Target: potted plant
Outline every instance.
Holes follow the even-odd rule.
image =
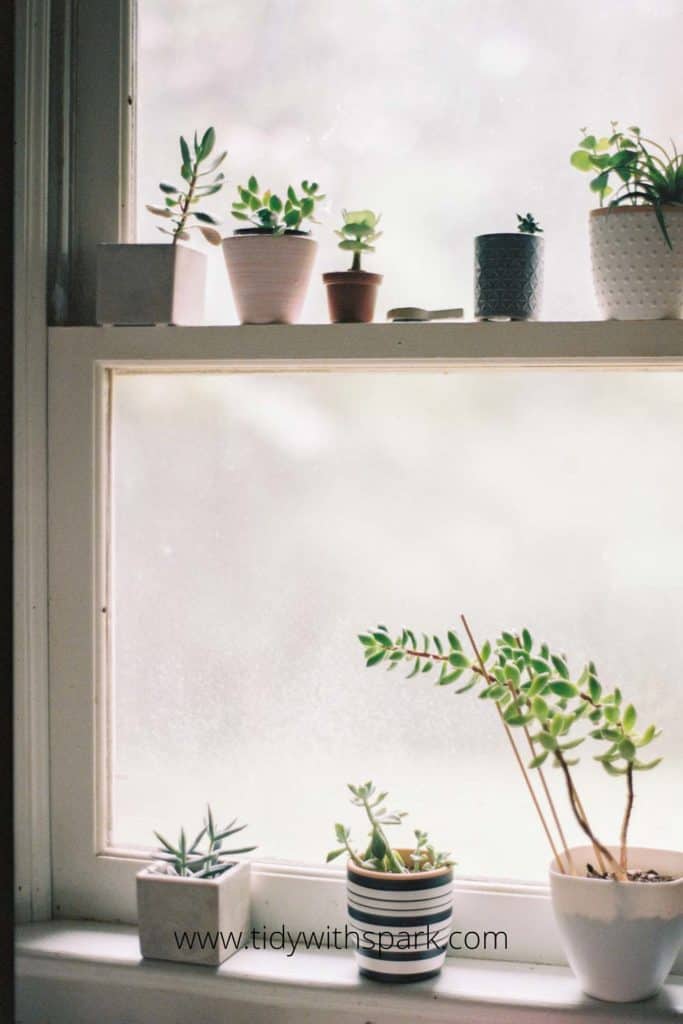
[[[361,974],[375,980],[393,982],[410,982],[424,980],[438,974],[445,960],[452,918],[452,862],[447,853],[435,851],[425,831],[415,829],[415,844],[409,848],[394,848],[389,841],[385,828],[402,823],[406,812],[388,812],[385,803],[387,792],[377,793],[372,781],[359,785],[349,785],[352,804],[364,810],[370,825],[369,839],[360,850],[353,846],[349,828],[341,824],[335,824],[335,837],[339,846],[327,854],[327,863],[343,854],[347,854],[347,908],[351,928],[358,936],[356,956]]]
[[[197,204],[222,189],[224,176],[218,169],[227,155],[224,151],[207,164],[215,145],[215,131],[211,126],[199,140],[195,131],[192,149],[184,137],[180,137],[182,187],[161,181],[159,187],[164,197],[162,206],[148,205],[147,210],[165,222],[157,228],[170,238],[170,244],[101,244],[98,248],[96,318],[99,324],[135,325],[142,324],[194,324],[203,322],[206,273],[206,254],[180,243],[191,240],[191,231],[198,230],[211,245],[218,245],[221,239],[214,226],[218,223],[211,215],[198,209]]]
[[[238,198],[232,205],[232,216],[241,222],[247,222],[252,226],[236,229],[232,237],[223,238],[223,251],[237,311],[241,323],[293,323],[297,321],[307,292],[317,247],[308,230],[301,226],[307,221],[316,222],[314,215],[316,204],[326,197],[319,193],[318,183],[303,180],[300,194],[290,184],[284,201],[269,190],[261,194],[257,179],[252,174],[245,187],[238,186]]]
[[[395,637],[383,626],[360,637],[368,666],[383,664],[393,669],[401,662],[411,667],[410,676],[432,671],[439,686],[452,685],[468,672],[469,678],[455,691],[461,694],[478,686],[480,697],[495,706],[552,851],[550,882],[553,907],[569,962],[586,993],[604,1000],[629,1003],[655,994],[671,969],[683,937],[683,853],[628,846],[628,834],[634,803],[635,779],[640,772],[654,769],[661,759],[644,760],[644,749],[660,735],[655,725],[641,726],[635,706],[625,700],[619,688],[607,689],[600,680],[594,662],[590,662],[573,678],[565,655],[551,651],[547,644],[536,645],[529,631],[503,632],[494,644],[476,644],[465,618],[461,618],[473,654],[466,654],[458,634],[451,629],[445,638],[424,636],[419,642],[413,631],[404,629]],[[586,812],[573,769],[577,762],[576,749],[586,741],[598,744],[595,763],[624,786],[624,809],[619,842],[609,845],[599,838]],[[542,769],[547,762],[558,767],[572,813],[588,844],[569,849],[555,802]],[[531,752],[531,760],[525,765],[525,747]],[[521,751],[514,734],[523,734]]]
[[[594,286],[599,308],[608,319],[657,319],[680,318],[683,310],[683,157],[672,143],[672,153],[657,143],[642,136],[636,125],[622,132],[613,121],[610,136],[598,137],[583,130],[583,137],[570,159],[575,169],[592,174],[590,188],[599,198],[600,206],[590,212],[590,243]],[[613,197],[606,207],[604,200]]]
[[[249,924],[250,902],[249,888],[250,866],[248,862],[230,859],[257,848],[252,846],[229,850],[222,848],[225,840],[244,829],[246,825],[236,825],[236,819],[223,827],[217,827],[209,806],[203,827],[190,843],[183,828],[175,846],[158,833],[154,832],[161,846],[155,862],[137,874],[138,923],[141,949],[143,957],[217,966],[236,951]]]
[[[382,275],[361,270],[361,255],[375,252],[373,244],[383,233],[376,230],[381,217],[370,210],[350,211],[342,210],[343,222],[340,229],[334,232],[341,238],[338,248],[354,253],[350,269],[340,272],[330,272],[323,274],[323,280],[327,287],[327,295],[330,320],[334,323],[367,323],[373,321],[378,287],[383,281]]]
[[[518,233],[494,233],[475,237],[475,317],[481,320],[528,320],[537,318],[541,302],[543,282],[543,240],[538,236],[543,230],[530,212],[524,216],[517,214]]]

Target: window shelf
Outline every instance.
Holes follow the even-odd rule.
[[[194,327],[64,327],[50,329],[50,346],[77,354],[87,348],[93,356],[110,364],[146,361],[193,364],[251,362],[282,368],[287,362],[338,368],[360,363],[363,369],[395,364],[396,368],[475,368],[518,366],[549,368],[680,368],[683,363],[683,321],[604,321],[594,322],[435,323],[419,324],[216,326]]]
[[[19,1018],[26,1024],[43,1021],[42,1008],[49,1007],[51,1024],[77,1020],[83,1023],[113,1024],[125,1020],[146,1021],[200,1019],[208,1024],[225,1020],[228,1010],[232,1024],[306,1021],[311,1024],[389,1023],[397,1020],[473,1024],[528,1024],[552,1019],[555,1024],[586,1021],[632,1022],[673,1021],[683,1012],[683,978],[671,977],[658,997],[636,1004],[606,1004],[583,995],[568,968],[463,960],[450,961],[436,980],[405,986],[385,986],[359,978],[351,953],[271,951],[242,950],[217,969],[141,960],[136,929],[126,926],[67,921],[19,928],[17,952]]]

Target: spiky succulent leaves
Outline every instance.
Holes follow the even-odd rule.
[[[251,175],[246,186],[239,185],[237,189],[238,197],[232,204],[232,216],[239,221],[247,222],[274,235],[281,235],[288,231],[301,230],[302,223],[306,220],[317,223],[314,215],[317,204],[326,197],[320,193],[318,183],[305,180],[301,183],[300,194],[291,184],[287,189],[284,200],[270,190],[261,193],[257,177]]]
[[[590,183],[590,188],[599,195],[601,207],[606,198],[613,195],[610,205],[618,206],[624,203],[652,206],[665,242],[672,249],[672,244],[665,220],[664,205],[683,205],[683,159],[672,140],[670,152],[658,143],[644,137],[636,125],[622,131],[618,130],[617,122],[612,122],[610,136],[598,138],[584,130],[578,149],[571,154],[570,161],[574,167],[581,171],[595,174]],[[616,190],[611,186],[616,183]]]
[[[192,842],[188,843],[185,830],[181,828],[177,845],[172,844],[157,832],[153,833],[162,846],[157,853],[157,859],[162,860],[171,865],[177,874],[183,877],[208,878],[217,876],[226,871],[231,865],[224,858],[253,851],[257,846],[223,849],[223,840],[243,830],[247,825],[236,825],[236,817],[227,825],[220,827],[216,825],[210,806],[208,806],[203,826]],[[200,847],[204,840],[204,848]]]
[[[381,237],[382,233],[375,230],[382,216],[370,210],[348,211],[342,210],[343,222],[340,229],[336,230],[335,234],[342,239],[338,244],[339,249],[353,253],[352,270],[361,270],[361,254],[375,252],[374,243]]]
[[[543,229],[537,222],[532,214],[528,212],[525,216],[517,214],[518,228],[518,232],[529,234],[543,233]]]
[[[169,222],[168,226],[158,228],[162,233],[171,236],[174,245],[179,240],[189,240],[191,230],[197,229],[211,245],[218,245],[222,239],[215,227],[219,222],[211,215],[196,208],[197,204],[220,191],[224,183],[224,174],[218,170],[227,155],[226,150],[214,157],[207,166],[206,162],[214,151],[216,137],[214,127],[209,127],[199,140],[195,131],[191,149],[185,137],[180,137],[181,164],[180,175],[185,184],[181,187],[162,181],[159,186],[164,198],[163,206],[147,205],[148,212]]]

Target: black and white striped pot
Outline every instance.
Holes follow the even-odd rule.
[[[452,924],[452,868],[446,867],[426,872],[400,874],[377,872],[361,868],[349,862],[347,866],[347,899],[350,928],[358,934],[357,961],[361,975],[378,981],[398,983],[420,981],[436,976],[440,971],[445,959]],[[398,851],[407,858],[410,851]]]

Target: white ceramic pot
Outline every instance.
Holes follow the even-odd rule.
[[[358,934],[357,963],[361,974],[374,980],[397,983],[425,980],[438,974],[445,960],[452,922],[452,868],[448,867],[426,872],[400,874],[376,872],[360,868],[349,861],[347,865],[347,904],[350,929]],[[399,851],[407,857],[410,851]]]
[[[651,206],[622,206],[592,210],[590,216],[590,243],[594,285],[599,306],[605,318],[621,320],[656,319],[675,319],[683,316],[683,207],[663,206],[663,214],[673,249],[668,247]]]
[[[207,259],[205,254],[181,244],[102,244],[98,246],[97,268],[96,320],[99,325],[128,325],[203,324],[204,313]]]
[[[164,873],[164,865],[152,865],[137,874],[138,923],[141,952],[144,957],[213,966],[217,966],[237,951],[240,935],[246,940],[250,921],[250,863],[238,862],[216,878],[193,879]]]
[[[617,882],[562,874],[554,861],[550,867],[550,881],[553,907],[569,963],[587,995],[613,1002],[631,1002],[644,999],[654,994],[668,975],[678,953],[683,935],[683,853],[643,848],[631,848],[629,852],[629,869],[652,869],[679,879],[672,882]],[[574,863],[584,869],[587,862],[596,863],[592,847],[576,847],[571,852]],[[618,849],[610,846],[610,851],[618,858]]]
[[[240,322],[248,324],[297,323],[310,281],[317,248],[317,242],[306,235],[286,234],[279,236],[257,233],[242,233],[223,239],[222,245],[229,278]]]

